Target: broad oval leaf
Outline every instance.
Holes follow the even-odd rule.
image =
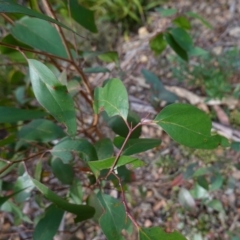
[[[94,33],[98,33],[94,18],[94,12],[80,5],[79,5],[77,0],[71,0],[70,3],[70,9],[72,18],[82,26],[88,30]]]
[[[157,139],[129,139],[124,147],[122,155],[131,155],[146,151],[153,148],[158,146],[161,144],[161,140]],[[116,137],[114,140],[114,145],[118,148],[120,149],[125,139],[121,137]]]
[[[177,54],[179,56],[183,59],[183,60],[188,61],[188,55],[186,51],[176,42],[174,38],[171,34],[167,32],[168,33],[163,34],[165,35],[165,38],[167,42],[170,46]]]
[[[171,22],[173,23],[177,26],[187,30],[190,30],[191,29],[191,25],[188,19],[184,16],[180,16],[176,18]]]
[[[171,104],[163,109],[156,117],[155,120],[158,125],[162,127],[165,132],[172,138],[179,143],[186,146],[194,148],[205,149],[212,149],[216,147],[221,144],[221,137],[217,135],[211,137],[211,121],[209,117],[204,112],[197,108],[191,105],[187,104]]]
[[[0,123],[10,123],[14,122],[30,120],[38,118],[45,117],[47,114],[44,112],[36,110],[32,110],[22,109],[17,108],[0,106]]]
[[[101,110],[105,110],[109,117],[111,117],[117,115],[121,116],[122,118],[126,120],[127,119],[129,106],[128,99],[128,94],[125,87],[120,79],[110,79],[105,85],[104,87],[100,88],[96,88],[94,94],[94,109],[95,113],[99,113]]]
[[[56,234],[64,214],[64,210],[63,210],[59,208],[54,204],[52,204],[45,210],[45,214],[43,218],[40,219],[35,228],[33,234],[33,240],[42,240],[53,239],[54,235]]]
[[[110,169],[112,166],[115,160],[115,157],[110,158],[96,161],[89,161],[88,164],[91,169],[96,176],[99,176],[101,170],[106,169]],[[127,164],[131,164],[134,167],[140,167],[144,165],[144,162],[136,158],[125,156],[121,156],[118,160],[116,167],[119,167]]]
[[[159,33],[153,37],[150,41],[149,44],[152,51],[157,55],[161,54],[165,49],[167,46],[167,44],[164,38],[164,34],[163,33]]]
[[[110,51],[108,52],[100,53],[98,56],[99,59],[107,63],[115,62],[116,64],[119,60],[118,53],[114,51]]]
[[[73,99],[71,97],[67,90],[66,86],[61,85],[61,84],[52,72],[43,64],[37,60],[29,59],[28,61],[29,65],[31,82],[32,83],[33,91],[39,103],[46,109],[55,117],[57,121],[64,124],[67,128],[67,130],[70,135],[75,135],[77,128],[76,117]]]
[[[43,184],[32,178],[32,181],[37,189],[49,200],[55,204],[58,207],[64,210],[72,213],[76,215],[75,222],[79,222],[93,217],[95,212],[94,208],[90,206],[86,205],[71,204],[53,192]]]
[[[50,17],[36,11],[25,7],[23,6],[8,0],[1,0],[0,3],[0,12],[3,13],[18,13],[31,16],[34,17],[44,20],[49,21],[67,29],[79,35],[70,28],[63,24]]]
[[[192,39],[188,33],[182,28],[172,28],[170,31],[170,32],[174,39],[181,47],[183,49],[188,52],[189,51],[193,48],[193,43]]]
[[[32,47],[60,57],[67,58],[67,54],[64,46],[57,30],[49,23],[45,21],[40,19],[27,17],[23,17],[23,18],[16,22],[11,30],[12,35],[18,40]]]
[[[131,223],[129,219],[126,215],[126,213],[125,209],[123,205],[119,200],[107,195],[100,192],[96,195],[102,207],[102,211],[103,213],[99,220],[99,224],[100,224],[102,230],[106,236],[108,240],[112,240],[113,239],[118,240],[122,240],[124,239],[122,235],[121,236],[121,231],[128,228],[128,227]]]
[[[33,141],[48,142],[54,140],[58,138],[61,138],[65,136],[65,134],[61,127],[60,127],[54,123],[48,120],[42,119],[36,119],[38,120],[34,120],[26,125],[23,126],[18,133],[18,137],[24,139],[28,141]]]
[[[98,159],[105,159],[113,156],[114,152],[113,144],[111,140],[107,138],[103,139],[102,139],[95,143],[94,146],[96,150],[98,157]]]
[[[74,158],[74,154],[79,156],[85,161],[91,161],[96,160],[98,159],[96,151],[92,144],[90,143],[85,139],[80,139],[74,140],[66,138],[61,141],[55,146],[53,148],[51,151],[51,154],[56,157],[59,157],[64,163],[68,163]]]
[[[139,231],[139,239],[142,240],[157,240],[161,239],[166,240],[188,240],[178,232],[176,231],[169,233],[166,232],[162,229],[158,227],[153,227],[151,228],[140,228]]]
[[[126,137],[128,134],[129,130],[124,120],[119,116],[114,116],[110,118],[108,116],[104,111],[102,115],[110,128],[117,134],[123,137]],[[135,113],[131,111],[130,110],[127,117],[127,121],[130,126],[135,127],[140,121],[141,120],[139,116]],[[130,137],[131,138],[139,138],[141,134],[141,126],[139,126],[133,131]]]
[[[194,199],[189,191],[185,188],[181,188],[179,192],[178,199],[179,199],[179,203],[183,206],[182,207],[186,209],[186,210],[193,211],[195,210],[196,204]]]
[[[53,158],[51,161],[51,167],[54,175],[64,184],[69,184],[69,185],[73,183],[74,177],[74,170],[72,165],[68,164],[64,164],[61,159],[57,158]]]

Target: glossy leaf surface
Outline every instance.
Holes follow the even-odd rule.
[[[169,33],[165,33],[165,38],[167,42],[170,46],[177,54],[179,56],[183,59],[183,60],[188,61],[188,57],[187,53],[175,40],[173,36]]]
[[[82,26],[88,30],[94,33],[97,33],[97,29],[94,18],[94,12],[80,5],[79,4],[77,0],[72,0],[68,2],[70,3],[70,9],[72,18]]]
[[[67,139],[64,139],[55,146],[53,148],[51,151],[51,154],[56,157],[59,157],[64,163],[68,163],[75,157],[73,156],[78,156],[82,158],[85,161],[89,161],[96,160],[98,159],[96,151],[92,144],[89,143],[86,139],[82,139],[74,140],[66,138]]]
[[[45,212],[45,216],[42,218],[40,220],[36,226],[33,233],[33,240],[42,240],[53,239],[54,235],[56,234],[64,214],[64,210],[58,208],[54,203],[47,208]]]
[[[155,119],[156,123],[162,127],[164,131],[168,133],[174,140],[183,145],[194,148],[205,149],[212,149],[216,147],[221,144],[221,137],[217,135],[211,137],[211,121],[209,117],[204,112],[193,106],[188,104],[171,104],[163,109],[157,116]]]
[[[188,52],[189,51],[193,48],[193,44],[192,39],[188,33],[182,28],[172,28],[170,31],[170,32],[174,39],[179,45],[183,49]]]
[[[168,240],[186,240],[186,238],[182,236],[179,232],[175,231],[171,233],[168,233],[166,232],[162,229],[158,227],[154,227],[150,228],[140,228],[139,231],[139,239],[142,240],[161,240],[159,239]]]
[[[51,121],[43,119],[38,119],[32,121],[26,125],[23,126],[18,133],[18,137],[24,139],[28,141],[33,141],[48,142],[54,140],[58,138],[61,138],[65,136],[65,134],[61,127],[60,127]]]
[[[67,54],[64,46],[57,30],[49,23],[43,20],[35,18],[25,17],[16,22],[11,30],[12,35],[17,39],[22,42],[32,47],[46,52],[60,57],[67,58]]]
[[[102,230],[106,236],[108,240],[113,240],[111,239],[120,240],[124,240],[123,235],[122,237],[121,232],[122,230],[127,228],[130,223],[130,221],[126,215],[124,206],[123,205],[119,200],[114,198],[110,196],[99,192],[97,196],[103,209],[103,213],[99,220],[99,224],[100,224]]]
[[[153,148],[158,146],[161,144],[161,140],[157,139],[129,139],[124,147],[122,155],[131,155],[146,151]],[[114,145],[118,148],[120,149],[125,139],[121,137],[116,137],[114,140]]]
[[[104,110],[105,110],[109,117],[111,117],[117,115],[121,116],[122,118],[126,120],[127,119],[129,106],[128,99],[128,94],[125,87],[120,79],[111,79],[106,83],[104,87],[95,89],[94,98],[94,109],[95,113],[99,113],[99,111]]]
[[[29,59],[28,61],[29,65],[30,75],[33,91],[39,103],[46,109],[55,117],[57,121],[64,124],[67,128],[67,130],[70,135],[74,135],[77,129],[75,109],[73,100],[67,90],[66,86],[61,85],[61,84],[55,76],[52,71],[51,71],[43,64],[37,60]]]
[[[82,205],[72,204],[63,199],[53,192],[51,190],[41,183],[34,179],[32,179],[33,182],[35,186],[46,198],[52,202],[59,208],[72,213],[76,215],[75,222],[79,222],[87,219],[92,218],[95,212],[94,208],[91,207],[87,205]]]
[[[105,169],[109,169],[113,165],[115,158],[116,157],[114,157],[110,158],[96,161],[92,161],[88,162],[88,164],[92,170],[95,175],[98,176],[101,170]],[[119,167],[127,164],[131,164],[134,167],[139,167],[144,165],[144,162],[138,159],[131,157],[125,156],[121,156],[118,161],[116,165],[116,167]]]
[[[45,117],[47,114],[44,112],[36,110],[30,110],[17,108],[0,106],[0,123],[10,123],[14,122],[30,120],[38,118]]]

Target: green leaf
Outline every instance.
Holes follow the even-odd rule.
[[[151,228],[140,228],[139,230],[139,234],[140,240],[157,240],[161,239],[166,240],[186,240],[186,238],[180,234],[180,233],[176,231],[169,233],[166,232],[162,229],[158,227],[153,227]]]
[[[76,117],[73,99],[71,97],[67,91],[66,86],[61,85],[61,84],[52,72],[43,64],[37,60],[29,59],[28,61],[29,65],[31,82],[32,82],[33,91],[39,103],[45,108],[55,117],[57,121],[64,124],[67,128],[67,130],[70,135],[75,135],[77,128]]]
[[[157,139],[129,139],[124,147],[122,155],[131,155],[146,151],[153,148],[158,146],[161,144],[161,140]],[[114,145],[118,148],[120,149],[125,139],[121,137],[116,137],[114,140]]]
[[[31,195],[31,191],[33,190],[34,186],[29,175],[25,172],[23,175],[18,177],[16,183],[15,181],[14,188],[13,186],[14,191],[19,192],[19,193],[15,195],[15,201],[20,202],[24,202],[29,199]]]
[[[24,188],[22,189],[21,189],[13,193],[8,195],[9,196],[0,197],[0,208],[2,204],[3,205],[6,201],[19,193],[24,190],[26,189]]]
[[[177,95],[171,92],[166,89],[161,81],[156,75],[149,71],[145,69],[142,69],[141,73],[142,73],[146,81],[146,83],[150,85],[152,94],[152,101],[151,101],[153,105],[158,104],[159,106],[160,100],[163,100],[167,102],[168,103],[173,103],[177,101],[178,99]]]
[[[83,191],[82,186],[80,180],[76,179],[74,179],[74,180],[70,187],[69,192],[69,198],[74,202],[72,203],[80,204],[82,203],[83,195]]]
[[[193,44],[192,39],[188,33],[182,28],[172,28],[170,31],[171,34],[174,39],[179,45],[183,49],[188,52],[193,48]]]
[[[166,133],[177,142],[183,145],[194,148],[205,149],[213,149],[217,147],[217,146],[221,144],[221,137],[217,135],[211,137],[211,121],[209,117],[204,112],[193,106],[188,104],[171,104],[163,109],[157,116],[155,120],[159,126],[161,126]]]
[[[88,162],[88,164],[91,169],[96,176],[98,176],[99,175],[101,170],[106,169],[110,169],[113,164],[115,160],[115,157],[110,158],[96,161],[92,161]],[[119,167],[127,164],[131,164],[134,167],[140,167],[144,165],[144,162],[136,158],[125,156],[121,156],[118,161],[116,165],[116,167]]]
[[[54,235],[56,234],[64,214],[64,210],[61,209],[56,206],[57,205],[52,204],[47,208],[45,212],[45,216],[39,221],[34,230],[33,235],[33,240],[48,240],[53,239]]]
[[[127,119],[129,106],[128,99],[128,94],[125,87],[120,79],[110,79],[103,88],[96,88],[94,94],[94,109],[95,113],[99,113],[99,111],[104,110],[106,111],[109,117],[111,117],[117,115],[121,116],[122,118],[126,120]]]
[[[93,67],[85,68],[82,70],[86,73],[104,73],[109,72],[111,71],[107,68],[98,66],[99,67]]]
[[[150,41],[149,44],[152,51],[157,55],[161,54],[165,49],[167,46],[167,44],[164,38],[164,34],[163,33],[159,33],[153,37]]]
[[[213,29],[212,25],[202,17],[199,15],[193,12],[187,12],[186,14],[187,16],[195,18],[201,21],[204,25],[210,29]]]
[[[177,13],[177,9],[170,8],[168,9],[160,8],[155,9],[160,13],[162,17],[168,17],[176,14]]]
[[[12,35],[17,39],[22,42],[32,47],[60,57],[67,58],[67,54],[64,46],[57,30],[49,23],[45,21],[40,19],[27,17],[23,17],[23,18],[16,22],[11,30]]]
[[[185,188],[181,188],[179,192],[178,199],[179,199],[179,203],[181,204],[183,208],[189,211],[193,211],[195,209],[196,205],[195,201],[189,191]]]
[[[96,151],[92,144],[91,144],[85,139],[80,139],[74,140],[66,138],[67,139],[64,139],[55,146],[53,148],[51,151],[51,154],[56,157],[59,157],[64,163],[68,163],[73,159],[76,154],[80,157],[85,161],[89,161],[96,160],[98,159]]]
[[[173,23],[177,26],[184,29],[189,30],[191,29],[191,25],[188,19],[184,16],[180,16],[176,18],[171,22]]]
[[[113,156],[114,152],[113,144],[112,143],[110,139],[106,138],[107,139],[102,139],[95,143],[94,146],[96,150],[98,157],[98,159],[105,159]]]
[[[43,119],[38,119],[32,121],[26,125],[23,126],[18,133],[18,137],[24,139],[28,141],[33,141],[48,142],[54,140],[58,138],[61,138],[65,136],[65,134],[61,127],[60,127],[51,121]]]
[[[240,142],[232,142],[231,145],[231,149],[232,149],[237,152],[240,152]]]
[[[31,16],[54,23],[71,31],[75,33],[72,29],[61,23],[52,18],[49,17],[43,14],[25,7],[21,5],[17,4],[12,1],[6,0],[0,0],[0,12],[3,13],[18,13]],[[76,34],[78,35],[77,32]]]
[[[30,120],[38,118],[45,117],[47,114],[44,112],[36,110],[32,110],[22,109],[17,108],[0,106],[0,123],[10,123],[14,122]]]
[[[194,47],[189,51],[189,55],[194,56],[201,56],[209,54],[207,53],[209,52],[199,47]]]
[[[34,179],[32,179],[33,182],[35,186],[46,198],[52,202],[59,208],[72,213],[76,215],[75,222],[78,222],[86,220],[93,217],[95,212],[94,208],[91,207],[87,205],[82,205],[72,204],[63,199],[53,192],[51,190],[41,183]]]
[[[219,212],[223,212],[224,210],[222,203],[218,200],[214,199],[216,200],[212,200],[206,204],[207,206]]]
[[[72,165],[68,164],[64,164],[61,159],[57,158],[53,158],[51,161],[51,166],[53,173],[63,184],[67,184],[71,185],[73,183],[74,177],[74,170]]]
[[[209,184],[205,176],[200,176],[197,178],[197,182],[199,185],[207,190],[209,190]]]
[[[173,36],[169,33],[165,33],[164,35],[167,42],[170,46],[175,52],[178,56],[180,56],[183,60],[188,61],[188,57],[187,53],[175,40]]]
[[[118,53],[114,51],[108,51],[110,52],[105,52],[98,55],[98,58],[103,61],[107,63],[115,62],[116,64],[119,60]]]
[[[102,206],[103,210],[103,215],[99,218],[99,223],[103,232],[106,236],[108,240],[113,240],[111,239],[120,240],[124,240],[123,236],[121,235],[121,231],[128,228],[130,221],[126,215],[125,209],[123,205],[119,200],[107,195],[100,192],[97,195],[99,201]]]
[[[222,175],[218,172],[211,178],[211,182],[209,188],[211,191],[217,190],[221,188],[223,184],[224,179]]]
[[[129,130],[125,122],[120,116],[116,116],[109,118],[108,116],[104,111],[103,114],[102,113],[104,119],[107,123],[110,128],[117,134],[123,137],[126,137],[128,134]],[[128,124],[133,127],[134,127],[139,123],[141,119],[140,118],[137,114],[131,111],[129,111],[127,119]],[[131,138],[139,138],[141,134],[141,126],[139,126],[133,131],[130,137]]]
[[[94,12],[80,5],[79,5],[77,0],[71,0],[70,3],[70,5],[71,17],[83,27],[90,31],[94,33],[98,33],[97,28],[94,19]]]

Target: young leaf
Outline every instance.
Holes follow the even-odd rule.
[[[60,127],[54,123],[48,120],[42,119],[36,119],[38,120],[34,120],[26,125],[23,126],[18,133],[18,137],[24,139],[28,141],[34,141],[47,142],[60,138],[64,137],[65,135],[61,127]]]
[[[122,240],[124,239],[122,235],[121,236],[121,232],[123,229],[127,229],[130,223],[130,221],[126,215],[125,209],[122,203],[118,200],[108,195],[99,192],[97,195],[99,201],[102,206],[103,210],[103,215],[100,217],[99,222],[100,225],[102,230],[106,236],[108,240],[112,240],[113,239],[118,240]]]
[[[188,104],[171,104],[163,109],[156,117],[155,119],[158,125],[162,127],[164,131],[168,133],[174,140],[183,145],[194,148],[205,149],[212,149],[217,147],[221,142],[221,137],[217,135],[211,137],[211,121],[209,117],[204,112],[193,106]]]
[[[158,146],[161,144],[161,140],[157,139],[129,139],[124,147],[122,155],[131,155],[146,151],[153,148]],[[125,139],[121,137],[116,137],[114,140],[114,145],[118,148],[120,149]]]
[[[56,157],[59,157],[64,163],[68,163],[74,158],[74,154],[79,156],[85,161],[89,161],[96,160],[98,159],[96,151],[92,144],[91,144],[85,139],[80,139],[74,140],[66,138],[67,139],[64,139],[60,142],[51,150],[51,154]]]
[[[3,13],[18,13],[31,16],[37,18],[48,21],[54,23],[71,31],[75,33],[72,29],[63,24],[59,22],[54,19],[47,16],[34,10],[32,10],[23,6],[8,0],[0,0],[0,12]],[[76,34],[78,35],[77,32]]]
[[[125,122],[120,116],[116,116],[109,118],[107,114],[104,111],[102,115],[110,128],[117,134],[123,137],[126,137],[128,134],[129,130]],[[128,124],[133,127],[135,127],[140,121],[140,117],[135,113],[131,111],[129,111],[127,119]],[[131,135],[130,138],[139,138],[141,134],[141,126],[140,126],[136,128]]]
[[[64,46],[57,30],[52,25],[45,21],[40,19],[27,17],[23,17],[23,18],[16,22],[11,30],[12,35],[17,39],[22,42],[32,47],[60,57],[67,58],[67,54]]]
[[[113,165],[115,158],[116,157],[114,157],[110,158],[96,161],[89,161],[88,164],[91,169],[96,176],[98,176],[101,170],[105,169],[109,169]],[[144,162],[136,158],[125,156],[121,156],[118,161],[116,165],[116,167],[119,167],[127,164],[131,164],[134,167],[139,167],[144,165]]]
[[[14,122],[30,120],[38,118],[45,117],[47,114],[44,112],[36,110],[32,110],[22,109],[17,108],[0,106],[0,123],[10,123]]]
[[[61,159],[57,158],[53,158],[51,161],[51,166],[53,173],[63,184],[67,184],[71,185],[73,183],[74,177],[74,170],[72,165],[68,164],[64,164]]]
[[[152,51],[157,55],[161,54],[165,49],[167,46],[167,44],[164,38],[164,37],[163,33],[159,33],[156,35],[150,40],[149,44]]]
[[[117,115],[121,116],[124,120],[127,120],[129,106],[128,99],[128,94],[125,87],[120,79],[112,79],[107,82],[105,86],[101,88],[96,88],[94,94],[94,109],[95,113],[99,113],[101,109],[105,110],[109,117],[111,117]]]
[[[183,60],[188,61],[188,56],[186,51],[176,42],[174,38],[171,34],[167,32],[167,33],[164,34],[165,38],[167,42],[170,46],[177,54],[179,56],[183,59]]]
[[[181,47],[183,49],[187,52],[189,51],[193,48],[193,44],[192,39],[188,33],[182,28],[172,28],[170,31],[170,32],[174,39]]]
[[[184,16],[180,16],[176,18],[171,22],[173,23],[177,26],[184,29],[189,30],[191,29],[191,25],[188,19]]]
[[[64,124],[67,128],[67,130],[70,135],[75,135],[77,128],[76,117],[73,99],[71,97],[67,91],[67,87],[60,84],[60,83],[53,73],[43,64],[36,60],[30,59],[28,60],[30,72],[30,76],[33,89],[35,95],[40,104],[50,112],[56,119],[58,121]]]
[[[34,230],[33,235],[33,240],[42,240],[53,239],[53,238],[56,233],[58,229],[64,214],[64,210],[58,208],[54,203],[47,208],[45,212],[45,216],[39,221]]]
[[[59,208],[72,213],[76,215],[75,222],[79,222],[93,217],[95,212],[94,208],[91,207],[87,205],[82,205],[72,204],[63,199],[53,192],[48,188],[44,185],[36,180],[32,178],[32,181],[37,189],[48,199],[55,204]]]
[[[104,139],[102,139],[95,143],[94,146],[96,150],[98,157],[98,159],[104,159],[109,158],[113,156],[114,150],[113,145],[110,139],[106,138]]]
[[[139,230],[139,234],[140,240],[157,240],[161,239],[166,240],[186,240],[186,238],[180,234],[180,233],[176,231],[169,233],[166,232],[162,229],[158,227],[153,227],[151,228],[140,228]]]
[[[70,3],[70,9],[72,18],[82,26],[88,30],[94,33],[98,33],[97,28],[94,19],[94,12],[80,5],[79,5],[77,0],[71,0]]]

